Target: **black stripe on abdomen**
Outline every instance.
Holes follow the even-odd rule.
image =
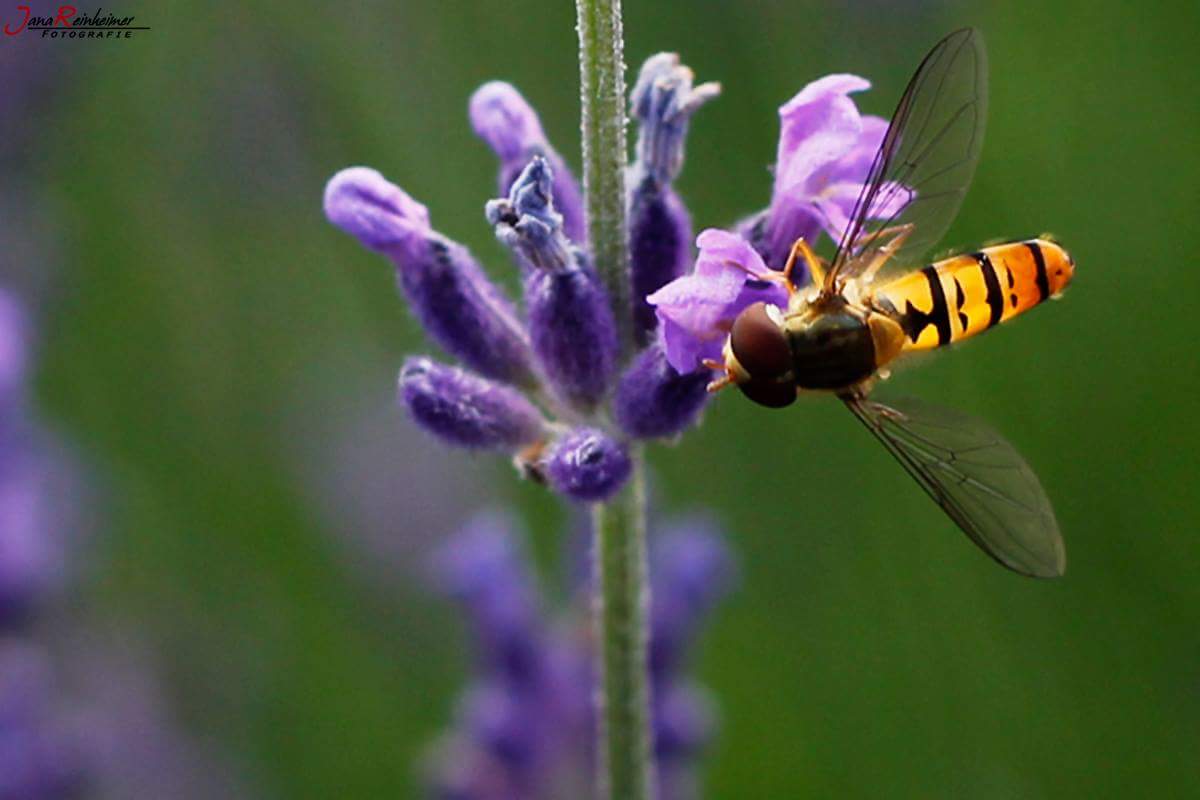
[[[1025,242],[1025,246],[1031,251],[1035,262],[1036,270],[1036,283],[1040,296],[1039,302],[1046,300],[1050,293],[1049,288],[1047,270],[1044,255],[1038,243],[1034,242]]]
[[[995,269],[986,253],[981,252],[971,254],[979,266],[986,290],[986,301],[990,313],[988,325],[989,328],[1000,322],[1004,309],[1004,295]]]
[[[934,266],[929,266],[921,271],[929,283],[932,305],[929,318],[935,326],[938,333],[939,345],[947,345],[952,339],[952,330],[947,299],[938,273]]]

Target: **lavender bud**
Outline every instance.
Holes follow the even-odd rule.
[[[714,81],[693,87],[694,75],[690,69],[679,62],[679,55],[672,53],[658,53],[645,61],[630,96],[631,112],[638,120],[637,167],[662,185],[668,185],[678,174],[684,161],[684,145],[691,116],[704,104],[720,94],[720,85]]]
[[[603,501],[616,493],[629,477],[632,465],[628,455],[621,445],[599,430],[581,428],[572,430],[553,444],[548,455],[545,470],[548,481],[554,489],[577,501]]]
[[[544,375],[557,394],[579,410],[590,411],[605,397],[616,370],[618,345],[616,327],[606,294],[596,275],[563,233],[562,218],[553,205],[551,168],[545,159],[535,156],[512,187],[508,198],[489,202],[486,211],[489,222],[495,226],[497,238],[511,248],[525,268],[524,293],[533,349]]]
[[[450,444],[465,447],[511,451],[536,441],[542,436],[544,421],[540,412],[519,392],[461,369],[440,364],[426,357],[409,358],[401,371],[399,381],[400,397],[414,419],[420,426]]]
[[[640,354],[629,367],[619,381],[613,404],[615,419],[625,433],[634,438],[650,438],[674,436],[694,424],[709,396],[706,389],[711,374],[703,369],[680,375],[670,364],[660,343],[655,343]]]
[[[692,260],[691,242],[694,238],[689,214],[683,202],[669,186],[661,186],[651,180],[642,180],[635,185],[630,195],[629,234],[631,297],[635,336],[639,344],[643,346],[650,342],[657,327],[655,309],[646,301],[646,297],[687,272]]]
[[[466,248],[431,229],[427,210],[375,170],[357,166],[338,172],[327,184],[324,200],[325,213],[332,223],[359,239],[363,245],[389,257],[396,266],[399,283],[416,315],[433,339],[471,368],[488,377],[527,386],[536,385],[528,337],[512,305],[490,281]]]
[[[554,177],[553,193],[564,220],[563,226],[570,240],[581,243],[587,241],[582,195],[578,184],[562,158],[549,144],[535,111],[512,85],[497,80],[485,84],[475,91],[469,103],[469,115],[473,129],[493,150],[501,161],[498,185],[499,195],[508,195],[511,187],[527,164],[535,156],[543,157],[551,164]]]
[[[685,140],[690,116],[702,105],[719,94],[720,88],[715,82],[694,87],[692,70],[680,64],[677,54],[659,53],[644,63],[631,96],[631,111],[639,120],[638,156],[630,174],[629,223],[630,271],[635,335],[640,345],[648,344],[657,325],[654,309],[645,301],[646,297],[686,272],[690,265],[693,234],[690,217],[684,204],[670,186],[683,165]]]

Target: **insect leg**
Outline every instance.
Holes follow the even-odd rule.
[[[802,258],[810,273],[814,284],[823,282],[825,269],[821,260],[810,247],[802,236],[794,242],[783,271],[785,279],[785,285],[790,295],[800,288],[790,279],[798,258]]]
[[[906,224],[884,229],[873,235],[877,238],[881,236],[891,236],[892,238],[876,252],[871,261],[864,269],[859,278],[864,283],[870,283],[875,275],[902,246],[914,229],[913,223]]]
[[[706,387],[707,393],[714,393],[736,382],[733,373],[726,364],[710,359],[703,359],[702,365],[708,369],[721,372],[723,374],[709,383]]]

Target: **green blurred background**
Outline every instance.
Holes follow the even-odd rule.
[[[726,93],[697,116],[681,184],[699,228],[727,223],[767,202],[780,103],[825,72],[854,71],[875,81],[860,106],[886,116],[921,54],[945,32],[968,23],[982,28],[991,54],[991,112],[982,165],[947,246],[1053,231],[1075,254],[1079,273],[1064,300],[894,378],[896,388],[985,416],[1028,456],[1055,502],[1069,552],[1067,577],[1050,583],[1019,579],[981,557],[836,403],[809,402],[775,413],[723,396],[679,446],[652,452],[663,509],[712,508],[727,525],[743,568],[742,586],[706,633],[695,668],[719,698],[723,730],[706,766],[707,797],[1168,797],[1200,795],[1200,589],[1196,324],[1187,299],[1200,296],[1200,272],[1191,253],[1199,236],[1200,6],[1102,1],[1040,3],[738,3],[626,0],[628,62],[670,48]],[[104,483],[106,547],[79,604],[134,621],[163,654],[183,720],[230,752],[267,797],[409,797],[420,750],[447,720],[467,659],[458,620],[421,580],[422,553],[470,507],[519,503],[548,571],[566,518],[546,493],[517,485],[503,462],[441,455],[391,407],[395,372],[404,354],[429,349],[395,293],[390,267],[322,220],[323,181],[345,164],[372,164],[429,206],[436,226],[467,244],[511,283],[511,268],[481,216],[495,188],[495,162],[465,122],[468,94],[488,78],[512,80],[536,106],[553,141],[577,165],[578,116],[574,13],[570,2],[414,2],[218,4],[180,1],[131,7],[154,30],[125,43],[48,43],[61,63],[28,158],[38,219],[53,227],[57,277],[47,297],[38,395],[49,418],[76,441]],[[411,496],[424,469],[446,478],[444,497]],[[381,491],[403,512],[354,516]]]

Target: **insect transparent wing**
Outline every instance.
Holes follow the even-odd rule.
[[[912,225],[908,237],[892,256],[890,263],[910,269],[943,237],[956,215],[974,174],[982,146],[986,114],[987,59],[981,35],[974,29],[961,29],[941,40],[922,61],[896,108],[827,275],[827,288],[859,274],[889,237],[886,229]]]
[[[1065,571],[1065,551],[1052,506],[1032,469],[1007,441],[980,421],[961,413],[911,399],[889,405],[849,396],[843,398],[851,410],[975,544],[1003,566],[1031,577],[1058,577]]]

